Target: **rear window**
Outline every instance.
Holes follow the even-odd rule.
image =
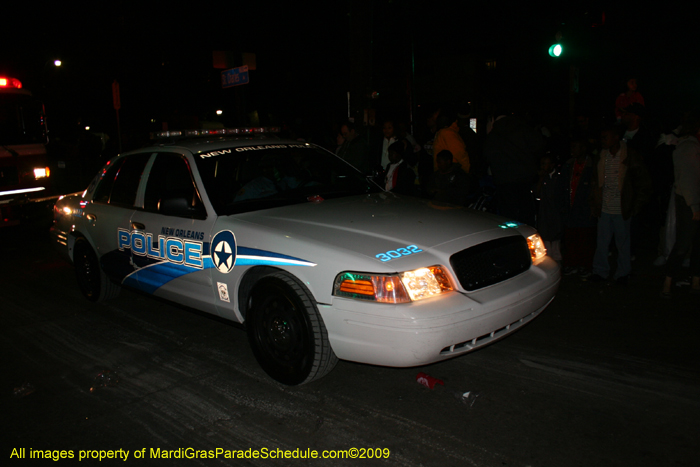
[[[134,206],[138,187],[147,161],[152,155],[148,153],[137,154],[118,159],[114,165],[109,168],[97,187],[96,191],[93,197],[93,201],[118,206],[130,208]]]

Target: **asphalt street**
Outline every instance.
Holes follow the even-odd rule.
[[[535,321],[498,343],[458,358],[425,367],[396,369],[341,362],[327,377],[302,387],[283,387],[269,379],[256,363],[243,330],[220,320],[125,289],[117,299],[101,304],[89,303],[79,292],[71,267],[50,246],[46,228],[8,228],[0,232],[0,344],[2,351],[0,390],[2,456],[13,465],[76,465],[79,454],[123,456],[128,450],[127,465],[289,465],[486,466],[697,466],[700,462],[700,383],[698,339],[700,324],[700,297],[690,295],[687,287],[677,287],[671,300],[660,299],[661,271],[652,266],[654,251],[638,252],[632,281],[627,287],[595,284],[565,276],[555,301]],[[224,454],[214,459],[177,459],[177,455],[217,451],[224,452],[302,452],[357,449],[358,455],[381,455],[382,459],[227,459]],[[445,382],[431,390],[415,382],[420,371]],[[124,464],[124,457],[110,460],[86,459],[79,464]],[[39,451],[42,456],[74,455],[74,459],[29,459]]]

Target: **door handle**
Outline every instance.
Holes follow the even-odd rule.
[[[145,225],[141,223],[137,222],[131,222],[132,230],[145,230]]]
[[[89,221],[94,222],[97,220],[97,216],[93,214],[89,213],[90,214],[86,214],[86,217]]]

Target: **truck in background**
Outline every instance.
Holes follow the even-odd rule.
[[[19,224],[23,220],[31,217],[42,211],[51,199],[50,186],[51,175],[46,147],[48,143],[48,134],[45,111],[42,103],[33,97],[31,92],[22,88],[22,83],[14,78],[0,76],[0,227]]]

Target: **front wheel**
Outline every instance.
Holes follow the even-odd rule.
[[[98,302],[116,297],[120,290],[120,286],[111,282],[101,268],[96,254],[88,242],[83,237],[75,241],[73,260],[75,267],[75,271],[76,277],[80,290],[87,299],[94,302]]]
[[[259,364],[270,377],[281,383],[288,385],[297,385],[304,384],[324,376],[331,371],[338,360],[330,346],[326,328],[308,289],[287,273],[279,272],[262,278],[252,289],[246,319],[246,325],[248,338],[254,354]]]

